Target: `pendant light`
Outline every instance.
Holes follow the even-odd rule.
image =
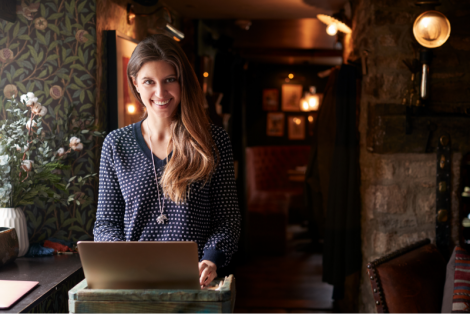
[[[336,35],[338,30],[339,31],[345,33],[351,33],[352,31],[347,22],[348,19],[344,13],[344,8],[337,13],[333,14],[332,16],[324,14],[318,14],[317,17],[320,21],[327,25],[326,31],[328,35],[332,36]]]

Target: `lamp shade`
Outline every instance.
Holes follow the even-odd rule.
[[[446,16],[440,12],[432,10],[422,13],[415,21],[413,27],[413,33],[418,43],[427,48],[436,48],[442,46],[446,42],[450,35],[451,29],[450,23]]]

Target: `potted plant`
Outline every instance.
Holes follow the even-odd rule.
[[[84,149],[83,142],[89,142],[92,136],[104,137],[104,132],[92,131],[94,119],[71,109],[66,110],[66,122],[44,121],[48,110],[38,102],[38,98],[32,92],[28,92],[18,101],[13,97],[5,102],[6,120],[0,121],[0,227],[15,227],[18,235],[19,243],[19,256],[26,254],[29,244],[26,220],[21,206],[32,205],[38,200],[45,202],[59,202],[65,205],[75,201],[78,206],[83,199],[83,193],[76,193],[85,182],[97,175],[95,173],[69,178],[65,175],[73,159],[73,155],[78,153]],[[70,188],[71,182],[76,182],[79,187]]]

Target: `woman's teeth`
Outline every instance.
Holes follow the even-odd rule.
[[[170,100],[162,101],[158,101],[152,100],[154,104],[155,103],[157,105],[162,106],[168,104]]]

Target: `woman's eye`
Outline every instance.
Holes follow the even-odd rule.
[[[151,80],[147,80],[142,83],[148,85],[149,85],[153,82]]]
[[[167,81],[169,83],[175,82],[176,80],[176,78],[168,78]]]

